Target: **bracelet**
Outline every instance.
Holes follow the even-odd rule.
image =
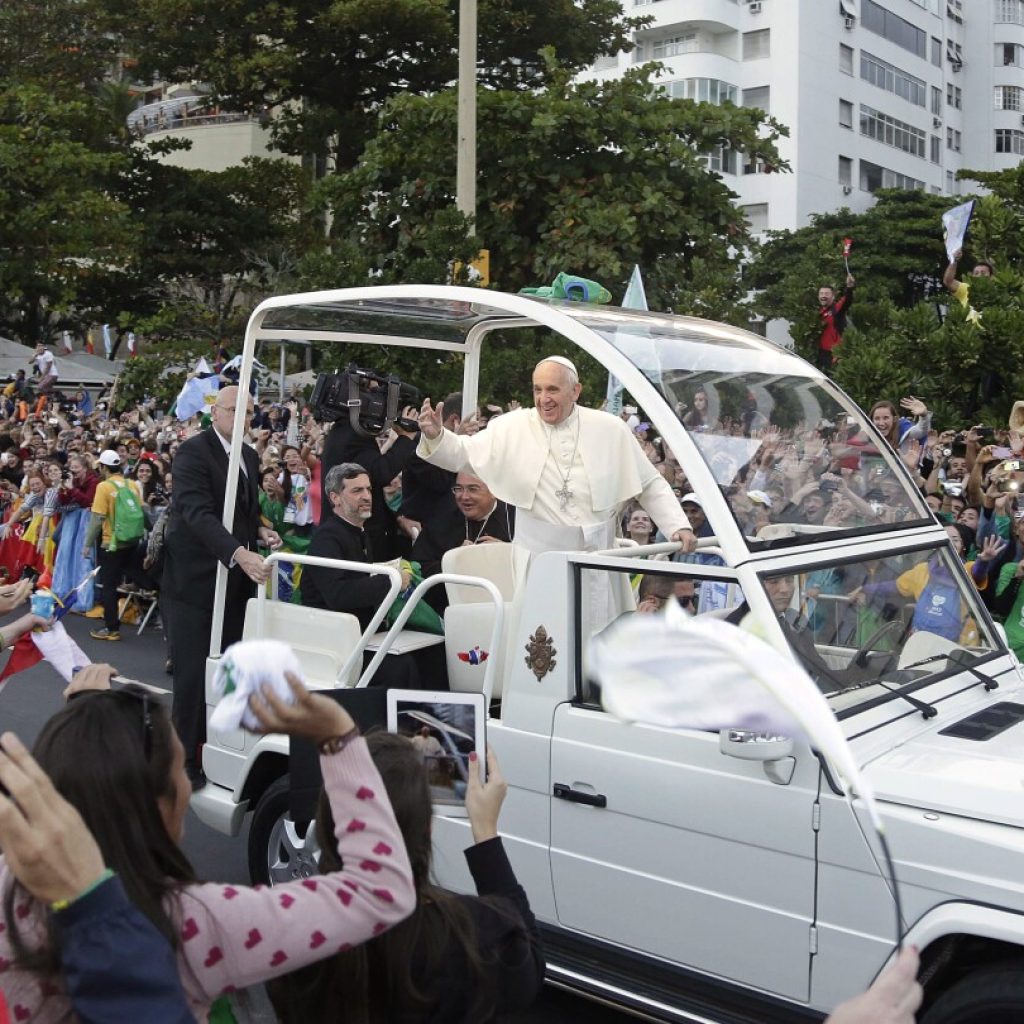
[[[107,867],[97,879],[84,890],[74,897],[67,899],[62,899],[54,901],[50,904],[51,911],[56,912],[62,911],[66,909],[72,904],[83,898],[92,892],[105,882],[114,877],[115,872]]]
[[[317,749],[320,754],[324,756],[330,756],[338,753],[360,736],[360,731],[358,726],[352,726],[354,727],[344,734],[339,736],[330,737],[317,744]]]

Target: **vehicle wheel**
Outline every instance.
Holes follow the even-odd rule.
[[[1024,1020],[1024,967],[1005,965],[973,973],[940,996],[921,1020],[921,1024],[1012,1024]]]
[[[295,823],[289,815],[289,778],[287,774],[270,785],[257,802],[250,827],[248,842],[248,862],[251,881],[255,884],[275,884],[313,876],[319,873],[319,848],[316,840],[314,823]]]

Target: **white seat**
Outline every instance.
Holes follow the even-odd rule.
[[[450,689],[460,692],[481,692],[488,660],[495,657],[493,698],[500,698],[506,657],[514,632],[518,608],[516,595],[522,591],[529,559],[528,552],[509,543],[487,543],[455,548],[445,553],[442,560],[442,572],[485,578],[497,587],[504,601],[503,635],[497,652],[490,650],[495,611],[491,597],[481,588],[445,584],[450,603],[444,615],[446,658]]]
[[[258,599],[252,598],[247,602],[243,639],[277,639],[290,645],[295,652],[310,689],[332,688],[338,685],[353,686],[362,670],[362,659],[358,659],[345,680],[337,682],[339,672],[361,636],[359,620],[352,614],[316,609],[273,600],[265,600],[263,629],[258,631],[256,623]]]

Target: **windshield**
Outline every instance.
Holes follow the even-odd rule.
[[[793,355],[736,329],[689,320],[608,310],[595,314],[572,313],[638,366],[676,412],[711,471],[744,535],[755,549],[769,542],[804,543],[847,532],[932,522],[928,509],[899,463],[898,456],[868,422],[867,416],[825,378],[818,376]],[[927,424],[900,424],[910,454],[918,432],[926,434]]]
[[[761,580],[791,648],[838,714],[893,698],[901,691],[909,691],[938,674],[968,665],[1002,649],[981,613],[977,590],[947,546],[839,564],[810,571],[767,574]],[[968,570],[974,553],[967,551]]]

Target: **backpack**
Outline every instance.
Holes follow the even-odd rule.
[[[111,537],[108,550],[113,551],[136,542],[144,535],[146,523],[141,504],[136,492],[127,484],[111,481],[117,489],[113,509],[113,521],[111,525]]]

